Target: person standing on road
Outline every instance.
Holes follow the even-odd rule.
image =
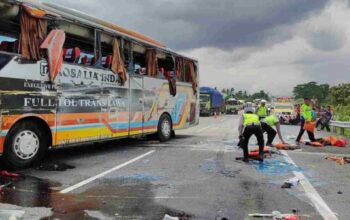
[[[280,127],[280,123],[278,118],[274,115],[271,115],[261,120],[261,125],[263,132],[266,132],[268,137],[267,144],[265,145],[270,146],[272,146],[273,141],[276,135],[276,133],[283,144],[285,143],[285,142],[281,134]],[[276,130],[273,129],[273,126],[276,126]]]
[[[317,121],[316,128],[318,128],[320,124],[321,126],[321,130],[324,130],[325,127],[329,133],[330,131],[329,123],[333,116],[333,114],[330,106],[328,106],[326,110],[321,116],[321,118]]]
[[[261,100],[260,104],[261,105],[257,108],[256,113],[259,117],[259,121],[260,120],[268,116],[268,108],[266,106],[266,100]]]
[[[259,122],[259,117],[255,114],[254,113],[254,109],[251,107],[247,107],[244,109],[244,113],[240,119],[239,124],[239,129],[238,127],[239,132],[240,146],[243,150],[244,156],[243,161],[248,163],[249,159],[248,150],[248,145],[250,137],[253,135],[257,138],[259,147],[259,155],[258,160],[263,162],[264,158],[264,141],[260,120]]]
[[[304,98],[304,103],[301,107],[301,125],[299,133],[297,138],[296,141],[297,144],[301,144],[300,143],[301,138],[305,131],[304,124],[305,126],[305,122],[311,122],[313,119],[313,112],[310,101],[308,98]],[[307,131],[310,141],[312,142],[316,141],[313,132]]]

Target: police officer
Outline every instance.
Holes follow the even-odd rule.
[[[267,144],[265,145],[270,146],[272,146],[273,141],[276,135],[277,134],[282,143],[285,143],[281,134],[280,127],[280,123],[278,118],[274,115],[271,115],[261,120],[261,125],[263,132],[266,132],[268,137]],[[273,129],[273,126],[276,126],[276,130]],[[277,133],[276,131],[277,129]]]
[[[261,100],[260,105],[257,109],[256,113],[259,117],[259,121],[260,120],[268,116],[268,108],[266,106],[266,100]]]
[[[308,98],[304,98],[304,103],[301,107],[301,125],[299,133],[297,138],[296,141],[297,144],[301,144],[300,143],[301,138],[305,131],[304,126],[306,121],[307,122],[311,122],[313,119],[313,112],[310,101]],[[315,137],[313,132],[307,131],[310,141],[312,142],[316,141]]]
[[[243,150],[244,156],[243,160],[244,162],[248,162],[248,146],[249,140],[252,135],[255,135],[258,141],[259,149],[259,156],[258,160],[263,162],[264,156],[264,141],[260,120],[259,122],[259,117],[255,114],[254,113],[254,109],[251,107],[247,107],[244,109],[244,113],[240,119],[239,126],[239,130],[240,146]]]

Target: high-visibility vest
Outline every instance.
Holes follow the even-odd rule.
[[[303,118],[307,121],[312,121],[312,110],[311,106],[304,104],[301,107],[301,114]]]
[[[259,125],[260,125],[259,117],[255,114],[245,114],[247,113],[243,114],[244,119],[243,124],[244,126],[252,124]]]
[[[266,117],[268,114],[268,110],[266,106],[259,106],[258,108],[257,115],[260,117]]]
[[[267,117],[262,120],[262,122],[264,122],[269,125],[272,126],[277,125],[275,124],[279,123],[279,120],[275,115],[271,115]]]

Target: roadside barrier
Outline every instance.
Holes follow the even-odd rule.
[[[340,135],[346,135],[345,131],[346,129],[350,129],[350,122],[333,121],[332,121],[331,120],[329,125],[333,127],[333,132],[336,133],[337,133],[337,129],[340,129]]]

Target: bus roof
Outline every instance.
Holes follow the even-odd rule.
[[[125,28],[92,16],[86,14],[77,10],[64,7],[56,4],[38,1],[39,0],[4,0],[10,4],[14,2],[19,5],[23,4],[28,5],[32,7],[44,10],[58,15],[62,18],[66,19],[74,23],[80,23],[101,29],[107,32],[113,33],[150,46],[158,49],[165,52],[170,52],[182,57],[195,61],[197,60],[180,54],[166,47],[166,45],[150,37],[135,31],[130,30]]]

